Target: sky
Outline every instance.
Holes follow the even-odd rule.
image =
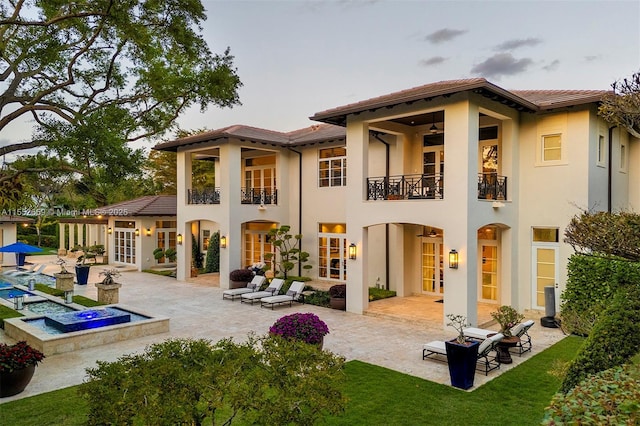
[[[240,124],[287,132],[315,124],[307,118],[320,111],[441,80],[482,77],[505,89],[609,89],[612,82],[640,71],[640,0],[608,1],[486,1],[376,0],[280,1],[203,0],[208,18],[203,24],[203,35],[213,52],[221,53],[229,46],[238,74],[243,84],[239,91],[241,105],[228,109],[212,107],[202,114],[197,107],[183,114],[177,121],[182,129],[213,129]],[[0,144],[23,141],[29,138],[28,124],[9,127],[0,138]],[[154,142],[143,144],[149,148]]]
[[[640,71],[640,1],[445,1],[341,0],[316,2],[308,1],[225,1],[203,0],[208,17],[204,25],[204,36],[212,50],[218,52],[230,47],[243,86],[239,93],[242,104],[231,109],[212,108],[202,115],[195,109],[179,119],[180,127],[214,129],[235,124],[241,124],[281,131],[291,131],[315,124],[307,117],[327,109],[442,80],[476,77],[483,77],[505,89],[588,89],[609,90],[612,82]]]

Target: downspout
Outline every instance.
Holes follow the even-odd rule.
[[[390,271],[389,270],[390,261],[389,254],[390,249],[389,244],[389,236],[390,232],[389,225],[388,221],[385,225],[385,286],[386,290],[389,290]],[[385,145],[385,177],[388,185],[389,180],[390,166],[390,145],[380,137],[378,132],[372,132],[373,137]]]
[[[299,233],[302,234],[302,197],[303,193],[302,184],[302,153],[291,148],[287,147],[288,150],[295,153],[299,155],[299,174],[298,172],[299,180],[299,192],[298,215]],[[298,262],[298,276],[302,276],[302,266],[300,262]],[[301,238],[299,248],[302,252],[302,240]]]
[[[608,166],[607,201],[607,210],[610,214],[612,211],[612,167],[613,163],[612,158],[613,136],[613,129],[617,127],[617,125],[611,126],[608,130]]]

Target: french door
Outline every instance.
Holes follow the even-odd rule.
[[[135,231],[131,229],[117,229],[114,231],[115,237],[115,261],[128,264],[136,264],[136,256]]]
[[[258,231],[253,230],[245,232],[245,238],[244,242],[245,248],[244,252],[245,266],[250,266],[255,263],[266,263],[265,258],[265,254],[274,252],[273,246],[268,240],[267,231]],[[273,264],[271,268],[273,271]]]
[[[443,246],[439,238],[435,238],[423,237],[422,248],[422,293],[430,295],[442,295],[444,292],[444,278],[443,269],[444,265],[443,250]]]
[[[552,245],[537,244],[533,246],[532,267],[532,309],[545,309],[545,299],[544,288],[550,286],[555,287],[559,280],[559,247]],[[555,295],[557,300],[559,295]]]
[[[162,230],[158,230],[156,234],[156,247],[165,250],[168,248],[176,249],[176,231]],[[168,259],[164,256],[156,261],[160,264],[168,263]]]
[[[319,239],[319,277],[325,279],[340,281],[345,281],[347,278],[346,261],[347,257],[347,241],[344,234],[320,234]]]
[[[483,243],[481,246],[481,253],[482,255],[480,269],[481,278],[480,285],[480,300],[486,302],[497,302],[499,289],[499,279],[498,248],[497,243]]]

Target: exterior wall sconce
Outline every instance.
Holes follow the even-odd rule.
[[[225,236],[221,236],[220,239],[220,247],[223,248],[227,248],[227,237]]]
[[[455,249],[452,249],[449,253],[449,268],[454,269],[458,269],[459,262],[459,258],[458,253]]]
[[[352,243],[349,245],[348,252],[349,259],[354,260],[357,258],[357,248],[355,244],[353,243]]]
[[[151,230],[150,228],[146,228],[146,236],[150,237],[151,235]]]
[[[177,234],[177,243],[178,245],[182,245],[183,243],[183,238],[182,234]]]
[[[107,231],[110,236],[113,232],[113,229],[110,227],[109,226]]]
[[[135,235],[138,236],[140,235],[140,231],[137,227],[135,230]]]

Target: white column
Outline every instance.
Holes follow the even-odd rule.
[[[220,165],[216,172],[220,172],[219,186],[221,191],[221,203],[224,207],[222,216],[219,221],[221,236],[227,236],[227,249],[220,249],[220,288],[229,288],[229,275],[230,271],[241,267],[242,255],[242,218],[229,214],[234,210],[240,208],[241,198],[240,194],[242,182],[241,173],[241,146],[227,144],[220,147]]]
[[[192,164],[190,152],[177,152],[177,218],[184,218],[185,207],[187,204],[187,189],[191,189],[192,179]],[[191,254],[191,246],[187,246],[187,233],[190,233],[190,224],[183,220],[177,222],[176,234],[182,236],[183,244],[176,244],[177,260],[176,278],[183,281],[190,276]]]
[[[78,234],[78,245],[83,246],[83,247],[88,244],[85,243],[84,232],[84,225],[81,223],[80,222],[77,226]]]
[[[73,223],[69,223],[69,249],[72,249],[75,245],[75,224]]]
[[[60,224],[59,222],[59,249],[65,249],[65,241],[66,231],[65,233],[66,228],[66,224],[61,222]]]

